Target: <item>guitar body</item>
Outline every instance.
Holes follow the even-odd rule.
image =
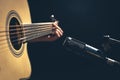
[[[11,38],[9,30],[11,29],[10,26],[12,24],[24,24],[29,23],[27,24],[31,23],[31,21],[29,9],[27,0],[0,0],[0,32],[1,30],[0,35],[0,80],[24,80],[30,77],[31,73],[31,67],[27,51],[27,43],[21,43],[20,45],[18,41],[16,45],[15,47],[13,41]]]

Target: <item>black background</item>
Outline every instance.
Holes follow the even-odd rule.
[[[103,35],[109,34],[112,37],[116,39],[120,39],[120,29],[119,31],[120,23],[120,4],[119,6],[120,1],[118,0],[67,0],[28,0],[29,6],[30,6],[31,18],[33,23],[50,21],[50,17],[53,13],[58,21],[59,19],[59,24],[64,31],[64,36],[58,40],[54,42],[48,42],[30,43],[28,44],[29,56],[31,61],[32,69],[32,74],[30,80],[59,80],[57,79],[64,80],[70,80],[68,79],[77,80],[75,79],[88,80],[92,79],[99,80],[109,80],[107,79],[115,80],[119,80],[119,74],[120,70],[118,71],[115,67],[107,65],[107,64],[91,56],[79,56],[64,49],[62,45],[63,42],[66,36],[70,36],[100,49],[103,50],[102,43],[103,45]],[[109,52],[110,53],[105,53],[110,57],[120,61],[120,53],[119,49],[120,45],[116,44],[112,46]],[[84,53],[79,52],[82,54]]]

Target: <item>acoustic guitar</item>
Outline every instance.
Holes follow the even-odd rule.
[[[35,23],[31,23],[31,19],[30,15],[29,8],[27,0],[0,0],[0,80],[24,80],[29,79],[29,78],[31,74],[31,66],[28,55],[27,48],[27,42],[33,39],[53,33],[52,32],[52,26],[53,22]]]

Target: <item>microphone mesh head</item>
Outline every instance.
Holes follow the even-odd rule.
[[[66,37],[66,38],[63,43],[63,45],[66,49],[75,53],[79,53],[85,49],[85,43],[82,42],[76,39],[70,37]]]

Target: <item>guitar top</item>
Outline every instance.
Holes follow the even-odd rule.
[[[30,24],[31,24],[31,19],[30,15],[29,8],[27,0],[0,0],[0,80],[24,80],[29,78],[31,74],[31,66],[28,55],[27,50],[27,43],[23,43],[21,40],[21,38],[25,35],[23,31],[24,31],[23,26],[18,26],[17,25]],[[11,26],[11,25],[15,25],[17,26]]]

